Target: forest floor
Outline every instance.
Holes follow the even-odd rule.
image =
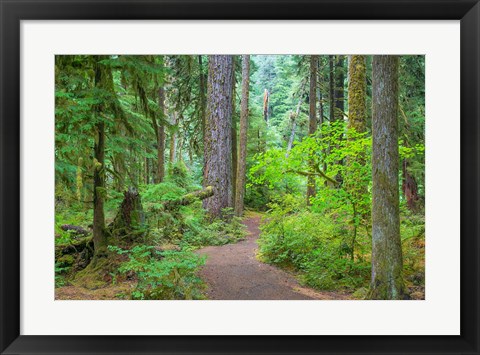
[[[260,233],[261,215],[250,213],[243,221],[248,231],[247,237],[243,240],[234,244],[229,244],[221,246],[210,246],[197,250],[198,255],[207,255],[206,263],[200,271],[200,276],[207,285],[206,297],[211,300],[343,300],[351,298],[349,294],[336,292],[318,291],[300,285],[294,274],[283,270],[271,265],[263,263],[257,259],[256,254],[258,247],[257,243]],[[127,281],[95,290],[70,285],[61,287],[55,289],[55,300],[109,300],[118,299],[120,294],[126,294],[134,286],[134,281]]]
[[[260,232],[259,226],[261,222],[261,216],[252,214],[243,220],[249,233],[246,239],[237,243],[220,246],[211,246],[203,248],[197,251],[198,254],[207,256],[206,265],[200,270],[200,277],[208,284],[207,298],[213,300],[342,300],[350,298],[348,294],[333,292],[320,292],[300,285],[294,275],[278,268],[261,262],[256,258],[257,242]]]

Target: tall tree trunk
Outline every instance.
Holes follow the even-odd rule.
[[[156,179],[156,183],[160,183],[163,182],[165,174],[165,120],[165,92],[164,87],[160,87],[158,93],[158,101],[160,116],[157,120],[157,164]]]
[[[199,77],[200,97],[200,113],[202,125],[202,138],[205,137],[205,123],[206,99],[206,95],[205,76],[203,72],[203,66],[202,57],[200,54],[198,57],[198,61],[200,73]]]
[[[371,287],[369,296],[373,299],[404,299],[406,292],[403,277],[403,267],[401,241],[400,237],[398,165],[399,161],[398,138],[398,56],[374,56],[373,63],[372,106],[372,183],[372,272]]]
[[[268,90],[268,89],[265,88],[264,92],[263,109],[264,120],[268,123],[269,115],[269,100],[270,94]]]
[[[203,205],[207,210],[211,218],[222,217],[222,208],[233,207],[232,182],[232,165],[231,152],[232,138],[231,133],[232,115],[233,109],[232,105],[233,81],[233,56],[229,55],[211,55],[209,58],[209,65],[207,93],[207,106],[205,132],[204,147],[204,187],[213,186],[214,196],[203,201]]]
[[[349,114],[347,136],[349,141],[354,142],[356,138],[354,132],[363,133],[366,131],[366,118],[367,114],[366,101],[366,56],[358,55],[349,56],[348,85]],[[351,258],[354,259],[355,253],[355,242],[359,221],[359,217],[369,218],[369,207],[364,196],[368,193],[368,186],[362,179],[362,167],[366,164],[364,152],[360,152],[347,159],[347,167],[345,179],[345,186],[351,195],[351,202],[353,206],[353,218],[354,236],[352,240],[351,251]]]
[[[362,133],[366,132],[367,126],[367,114],[366,99],[367,95],[366,88],[366,57],[362,55],[353,55],[349,57],[349,74],[348,87],[349,109],[348,127],[347,132],[353,132]],[[352,170],[355,162],[361,167],[365,164],[365,154],[360,154],[349,160],[349,170]],[[359,199],[361,195],[366,193],[367,186],[361,186],[356,182],[351,182],[356,186],[349,186],[354,189],[353,193],[355,198]],[[348,139],[351,140],[353,139],[347,133]],[[350,172],[354,175],[354,170]]]
[[[178,139],[176,139],[175,154],[176,158],[174,160],[178,162],[183,162],[183,150],[185,138],[186,138],[185,135],[180,135]],[[177,122],[181,121],[179,122],[183,121],[183,115],[181,115],[177,121]]]
[[[335,94],[334,79],[334,56],[330,54],[329,59],[329,107],[330,105],[329,118],[330,122],[333,122],[335,119],[335,97],[334,92]]]
[[[233,204],[235,201],[236,192],[237,170],[238,159],[237,140],[236,115],[235,113],[236,103],[235,97],[236,99],[235,80],[235,59],[234,61],[234,67],[232,73],[233,77],[232,78],[233,85],[232,100],[232,120],[231,124],[232,144],[232,188]]]
[[[366,118],[367,114],[366,101],[366,57],[362,55],[353,55],[349,57],[349,77],[348,84],[349,110],[348,129],[354,129],[356,132],[361,133],[366,131]]]
[[[337,121],[343,121],[344,111],[344,81],[345,77],[344,72],[344,56],[338,54],[335,67],[335,80],[334,99],[335,97],[334,120]]]
[[[290,135],[287,147],[287,149],[285,157],[288,158],[290,151],[292,148],[295,136],[296,130],[297,120],[300,113],[301,106],[302,102],[302,100],[300,97],[295,113],[291,112],[290,114],[290,118],[292,122],[291,134]]]
[[[417,202],[419,198],[418,195],[418,189],[416,181],[414,177],[408,170],[408,163],[407,159],[404,159],[402,165],[402,173],[403,177],[402,188],[405,197],[407,201],[407,207],[412,211],[416,211],[417,207]]]
[[[336,59],[335,69],[334,98],[335,102],[334,109],[334,122],[343,122],[344,118],[344,78],[344,56],[338,55]],[[343,178],[341,173],[338,173],[335,178],[337,182],[341,183],[343,182]],[[344,164],[343,160],[339,160],[336,164],[342,165]],[[342,136],[340,135],[338,140],[342,140]],[[337,149],[339,146],[337,144]]]
[[[319,83],[318,97],[319,101],[319,112],[318,125],[320,128],[320,132],[322,128],[324,123],[325,117],[325,113],[324,96],[322,92],[322,84],[323,80],[321,70],[321,63],[320,56],[318,63],[318,74],[317,76]],[[323,167],[323,171],[326,172],[327,170],[327,165],[324,159]],[[322,152],[323,156],[327,156],[327,152],[325,148]]]
[[[177,124],[177,113],[175,112],[173,113],[172,122],[172,129],[170,139],[169,163],[171,168],[172,168],[175,162],[176,154],[176,148],[177,144],[176,139],[176,131],[177,127],[175,127]]]
[[[145,169],[145,173],[144,180],[145,184],[149,184],[150,180],[150,178],[149,159],[148,157],[145,157],[144,161]]]
[[[317,128],[317,123],[316,100],[317,78],[318,56],[314,55],[310,55],[310,81],[309,104],[309,134],[312,135],[316,132]],[[307,182],[307,205],[311,205],[310,199],[315,196],[316,192],[315,176],[309,176]],[[315,160],[312,158],[309,159],[310,171],[315,172]],[[314,152],[309,152],[312,154]]]
[[[242,55],[242,89],[241,100],[240,123],[240,148],[239,146],[240,153],[238,161],[237,176],[236,183],[237,183],[235,199],[235,216],[242,216],[244,209],[244,201],[246,177],[246,167],[247,145],[248,116],[249,114],[249,86],[250,64],[250,55]]]
[[[321,58],[320,56],[317,62],[317,72],[318,98],[319,106],[318,104],[319,112],[319,116],[317,122],[318,122],[318,126],[321,127],[324,121],[324,106],[322,88],[322,84],[323,80],[321,70]]]
[[[117,152],[119,151],[113,153],[112,162],[113,168],[115,172],[114,182],[115,190],[118,191],[123,191],[125,184],[125,180],[127,175],[125,163],[126,156],[125,152]],[[121,137],[125,137],[127,133],[126,133],[124,125],[119,125],[116,134]]]
[[[98,120],[95,126],[95,132],[96,136],[94,142],[94,175],[93,198],[94,209],[93,226],[94,260],[106,253],[107,241],[107,235],[105,229],[104,196],[106,192],[105,187],[105,126],[103,118],[97,118]],[[108,79],[105,70],[99,62],[104,58],[98,57],[95,64],[95,87],[100,90],[104,90],[105,83]],[[94,107],[96,117],[101,116],[102,105],[100,104]]]

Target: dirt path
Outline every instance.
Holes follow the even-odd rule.
[[[347,295],[330,292],[319,292],[300,286],[295,277],[286,272],[275,267],[261,262],[256,259],[257,242],[260,232],[259,228],[260,216],[245,218],[244,223],[248,229],[249,235],[245,240],[234,244],[207,247],[196,251],[201,255],[207,255],[206,265],[202,268],[200,275],[208,285],[207,298],[214,300],[313,300],[348,299]]]

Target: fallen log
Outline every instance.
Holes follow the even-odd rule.
[[[68,244],[60,244],[55,246],[55,260],[56,264],[60,267],[73,267],[73,270],[76,271],[80,270],[86,267],[89,263],[94,253],[94,246],[92,237],[82,238],[83,239],[74,240]]]
[[[65,224],[60,227],[63,231],[65,231],[70,232],[74,237],[78,237],[81,236],[86,237],[87,235],[91,233],[82,227],[80,226],[71,225],[69,224]]]
[[[76,240],[75,240],[68,244],[60,244],[55,246],[55,254],[56,258],[58,258],[64,255],[70,254],[74,254],[78,253],[82,251],[86,248],[89,248],[93,250],[93,242],[92,237],[86,237],[88,238],[84,238]]]
[[[187,194],[178,199],[166,201],[162,204],[165,210],[170,210],[175,209],[181,206],[185,206],[193,203],[199,200],[203,200],[210,197],[214,195],[213,186],[209,186],[204,189],[195,191]]]

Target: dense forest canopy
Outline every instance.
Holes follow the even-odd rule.
[[[203,256],[202,247],[235,243],[249,237],[245,227],[256,216],[261,218],[256,259],[294,273],[301,284],[319,291],[333,291],[352,299],[424,299],[425,97],[425,56],[303,55],[60,55],[55,57],[55,126],[56,276],[57,298],[64,298],[69,287],[84,290],[81,298],[96,298],[102,289],[102,298],[163,299],[203,299],[210,283],[198,273],[210,256]]]

